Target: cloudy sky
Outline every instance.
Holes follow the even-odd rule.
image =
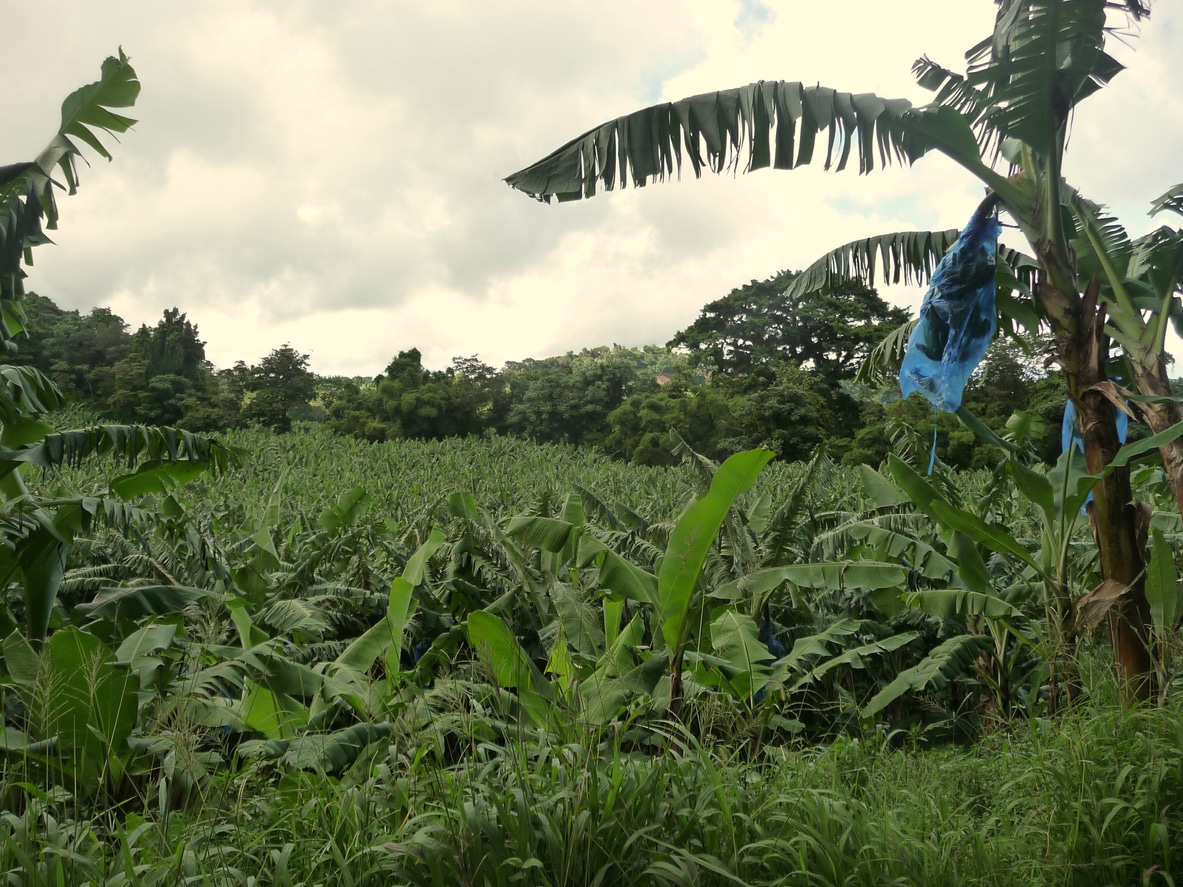
[[[703,305],[748,281],[806,265],[837,243],[890,230],[960,227],[981,197],[976,181],[940,156],[870,176],[808,169],[721,177],[608,194],[586,202],[544,207],[500,181],[591,126],[644,105],[763,79],[785,79],[926,101],[909,72],[919,54],[958,69],[965,50],[991,30],[995,5],[985,0],[832,0],[824,4],[799,0],[391,0],[205,0],[185,4],[155,0],[39,0],[5,10],[5,62],[21,88],[1,94],[0,164],[33,158],[55,132],[64,95],[97,77],[101,60],[123,46],[143,82],[135,129],[83,175],[80,194],[64,200],[56,245],[37,249],[28,286],[68,308],[110,307],[136,328],[176,305],[197,323],[215,366],[254,361],[286,342],[311,355],[316,373],[373,375],[400,350],[418,346],[428,367],[443,368],[453,356],[478,354],[492,365],[604,344],[661,344],[693,320]],[[1162,3],[1130,47],[1110,46],[1130,68],[1077,112],[1066,174],[1090,196],[1113,206],[1134,234],[1151,229],[1147,203],[1182,179],[1176,161],[1183,144],[1183,64],[1178,6]],[[890,288],[888,298],[916,308],[919,292]]]

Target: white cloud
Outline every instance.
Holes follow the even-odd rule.
[[[29,286],[67,307],[109,306],[135,326],[176,304],[198,324],[215,364],[256,360],[285,341],[310,354],[318,373],[374,374],[398,351],[417,346],[432,367],[473,352],[494,363],[597,345],[662,343],[691,321],[703,304],[754,278],[804,265],[840,242],[889,230],[960,226],[982,190],[968,174],[940,158],[868,176],[806,169],[632,190],[570,205],[543,207],[508,189],[500,179],[597,123],[653,101],[765,79],[790,79],[922,100],[909,66],[923,52],[951,66],[991,27],[995,4],[913,0],[890,5],[864,0],[612,0],[583,4],[536,0],[412,0],[274,3],[222,0],[183,5],[140,0],[113,0],[98,6],[43,0],[6,12],[6,62],[26,75],[19,92],[3,98],[7,124],[0,136],[0,163],[22,159],[40,148],[57,125],[57,105],[68,91],[96,76],[101,59],[123,44],[144,83],[136,128],[114,148],[115,160],[84,171],[80,194],[63,200],[58,245],[37,250]],[[1075,122],[1069,173],[1092,197],[1112,203],[1133,227],[1144,225],[1146,202],[1176,182],[1175,155],[1183,123],[1176,11],[1161,3],[1131,53],[1119,48],[1131,69],[1082,107]],[[915,305],[917,293],[892,289],[888,295]]]

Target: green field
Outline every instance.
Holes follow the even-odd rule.
[[[767,465],[753,452],[717,467],[691,455],[678,468],[637,468],[574,449],[495,438],[365,444],[312,428],[288,435],[244,431],[228,438],[238,463],[184,486],[169,481],[134,498],[140,513],[127,522],[100,521],[74,545],[44,647],[22,640],[20,588],[10,585],[4,654],[0,861],[9,883],[382,884],[1169,884],[1183,862],[1178,842],[1183,717],[1173,699],[1154,709],[1121,707],[1103,634],[1068,639],[1051,631],[1054,603],[1022,557],[975,546],[994,593],[978,594],[959,579],[950,544],[896,485],[914,477],[903,461],[876,473],[815,462]],[[937,474],[925,481],[936,494],[1038,558],[1047,530],[1007,473]],[[109,495],[116,463],[27,476],[36,496]],[[1074,583],[1096,568],[1085,526],[1079,520],[1066,541]],[[1143,497],[1162,496],[1153,472],[1144,472]]]

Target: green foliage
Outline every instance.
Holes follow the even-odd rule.
[[[706,385],[696,385],[688,372],[682,372],[655,391],[640,391],[629,396],[606,417],[611,431],[602,444],[608,451],[638,465],[674,465],[678,460],[671,436],[674,431],[694,450],[716,458],[725,458],[719,442],[733,423],[731,402],[717,387]]]
[[[1033,335],[1047,322],[1069,397],[1081,416],[1082,445],[1092,471],[1102,473],[1094,490],[1094,520],[1109,602],[1117,600],[1122,618],[1109,621],[1128,691],[1143,699],[1150,694],[1153,655],[1148,644],[1150,615],[1143,579],[1145,561],[1127,468],[1115,460],[1120,446],[1112,406],[1124,407],[1124,396],[1110,380],[1110,339],[1120,349],[1124,375],[1138,391],[1140,413],[1151,429],[1183,513],[1183,443],[1172,430],[1183,425],[1183,401],[1171,396],[1163,348],[1168,322],[1181,318],[1179,230],[1165,229],[1135,241],[1101,207],[1082,196],[1062,178],[1069,125],[1078,104],[1108,83],[1123,68],[1104,49],[1114,16],[1136,21],[1150,14],[1148,6],[1136,0],[1120,5],[1094,0],[1001,0],[992,34],[967,51],[968,71],[962,76],[922,58],[913,68],[921,85],[937,94],[927,105],[782,81],[766,81],[653,106],[598,125],[505,181],[541,201],[582,199],[604,190],[675,178],[685,158],[694,171],[789,169],[812,162],[817,132],[829,130],[824,166],[843,169],[854,153],[861,173],[894,161],[911,164],[934,150],[961,166],[991,191],[982,206],[1009,214],[1027,240],[1031,256],[1001,250],[997,308],[1008,327],[1024,326]],[[787,287],[786,300],[851,276],[873,283],[877,258],[885,273],[929,282],[937,253],[945,249],[952,232],[901,232],[849,242],[822,258]],[[899,331],[873,355],[883,362],[899,356]],[[1152,212],[1179,207],[1174,188],[1153,204]],[[855,440],[854,453],[864,459],[871,440]]]
[[[778,361],[758,371],[738,385],[729,385],[728,381],[720,380],[721,388],[732,391],[732,419],[727,436],[718,441],[718,449],[724,453],[764,445],[782,458],[792,461],[804,461],[817,449],[841,438],[849,431],[849,421],[854,404],[847,396],[828,387],[818,373],[803,370],[794,364]]]
[[[438,439],[479,433],[490,425],[490,415],[498,377],[492,369],[475,358],[457,358],[449,371],[433,372],[423,368],[419,350],[414,348],[399,353],[371,385],[347,384],[329,408],[329,426],[339,432],[374,441],[401,439]]]
[[[1085,498],[1138,457],[1179,437],[1174,427],[1120,450],[1092,476],[1069,451],[1050,472],[1031,459],[1038,424],[987,400],[958,418],[1004,454],[983,471],[919,473],[916,441],[899,437],[885,471],[839,469],[818,449],[807,464],[770,464],[771,451],[749,448],[719,464],[681,439],[671,447],[684,462],[670,470],[626,466],[573,448],[471,434],[493,428],[583,444],[602,443],[609,414],[618,447],[651,448],[661,423],[699,397],[729,423],[714,447],[770,438],[786,456],[805,452],[808,424],[830,407],[807,367],[770,361],[748,377],[697,381],[651,351],[601,350],[514,366],[499,376],[473,358],[433,374],[415,349],[399,353],[373,385],[342,385],[329,408],[335,420],[385,443],[369,445],[314,430],[277,437],[257,428],[234,435],[249,460],[231,466],[226,447],[170,428],[100,426],[56,434],[46,420],[61,393],[34,368],[4,368],[0,397],[0,577],[9,591],[0,669],[0,864],[11,881],[103,882],[590,883],[1146,883],[1179,869],[1180,722],[1175,708],[1113,713],[1095,646],[1078,627],[1131,586],[1112,578],[1081,598],[1101,577],[1079,514]],[[867,170],[875,147],[913,159],[936,147],[988,180],[1020,214],[1024,191],[984,170],[973,131],[1017,133],[1040,150],[1036,93],[1072,105],[1108,76],[1093,6],[1053,22],[1043,4],[1003,4],[995,39],[941,106],[922,109],[778,83],[671,104],[655,115],[725,164],[729,147],[700,113],[724,106],[742,117],[755,166],[809,161],[816,130],[827,127]],[[124,374],[155,381],[169,410],[198,358],[196,330],[174,309],[156,329],[138,333]],[[1137,326],[1109,257],[1135,264],[1137,249],[1086,202],[1072,200],[1074,250],[1110,279],[1118,327]],[[1159,519],[1153,527],[1145,581],[1165,679],[1179,615],[1173,526]],[[595,165],[573,177],[553,167],[566,155],[590,156],[622,131],[609,126],[561,150],[544,173],[571,191],[595,188]],[[307,382],[303,355],[280,348],[285,369],[261,374],[273,389]],[[1001,364],[990,377],[1002,400],[1018,397],[1027,379]],[[1008,725],[969,749],[919,750],[1000,723]],[[992,121],[983,110],[1016,82],[1028,91]],[[231,401],[257,381],[245,367],[220,379]],[[80,138],[106,119],[92,109],[64,128]],[[1034,70],[1033,37],[1047,50],[1060,74]],[[27,462],[55,470],[31,491],[21,473]],[[112,85],[82,95],[126,97],[114,64]],[[772,116],[806,125],[776,132],[775,156],[768,123]],[[951,74],[926,66],[929,86],[956,83]],[[803,359],[846,372],[830,351]],[[635,176],[668,174],[672,160],[661,159]],[[14,203],[17,227],[41,220]],[[106,454],[132,472],[112,479]]]
[[[52,499],[29,495],[20,471],[26,462],[46,468],[75,463],[91,454],[115,453],[132,469],[145,456],[144,474],[134,480],[122,479],[124,493],[145,482],[157,488],[174,472],[192,476],[194,467],[225,466],[228,453],[218,445],[171,428],[108,426],[56,433],[45,415],[63,404],[62,392],[33,367],[0,366],[0,523],[0,591],[18,581],[22,589],[23,619],[28,637],[39,642],[47,635],[73,541],[99,521],[127,528],[143,515],[125,502],[73,494]],[[61,129],[36,161],[4,167],[0,175],[0,193],[6,212],[0,231],[0,333],[9,351],[12,337],[24,330],[22,264],[31,262],[31,249],[47,241],[40,231],[43,216],[52,229],[58,220],[51,175],[59,167],[73,192],[76,185],[75,157],[82,156],[71,138],[80,139],[103,157],[111,158],[96,131],[123,132],[134,122],[110,109],[130,107],[138,96],[139,83],[123,52],[103,62],[101,80],[73,92],[63,104]],[[167,312],[155,335],[143,328],[132,348],[141,361],[156,360],[164,372],[196,372],[204,356],[195,331],[176,310]],[[122,327],[117,318],[102,317],[103,324],[117,331]]]
[[[24,328],[25,318],[19,306],[23,291],[21,263],[31,264],[31,249],[49,241],[42,231],[42,220],[51,231],[57,227],[58,213],[52,176],[60,171],[73,195],[78,183],[76,159],[82,156],[75,139],[84,143],[101,156],[111,158],[99,135],[126,132],[135,121],[111,110],[131,107],[138,97],[140,85],[135,72],[121,49],[118,58],[110,57],[102,64],[100,80],[72,92],[62,104],[60,128],[36,160],[0,167],[0,200],[4,214],[0,221],[0,336],[6,344]]]
[[[541,883],[730,884],[1015,884],[1163,883],[1183,862],[1175,836],[1181,819],[1172,801],[1183,788],[1177,744],[1180,728],[1178,712],[1133,713],[1099,709],[1050,728],[1036,724],[993,736],[977,748],[901,749],[879,739],[837,741],[823,750],[771,748],[749,754],[704,746],[680,731],[667,738],[678,754],[654,756],[582,733],[525,736],[509,749],[472,739],[450,763],[440,736],[428,730],[419,742],[391,732],[382,751],[353,773],[334,778],[316,766],[281,777],[248,771],[220,786],[207,805],[186,810],[156,807],[126,814],[114,823],[81,813],[47,795],[0,814],[0,868],[12,879],[60,883],[169,884],[181,879],[233,882],[252,877],[279,884],[341,880],[347,883],[514,883],[524,875]],[[500,716],[496,707],[468,721],[475,735]],[[291,764],[320,757],[295,743]]]
[[[68,397],[96,410],[160,421],[172,416],[194,431],[224,430],[255,422],[274,429],[290,428],[292,421],[326,421],[334,431],[376,441],[405,437],[429,439],[493,432],[604,447],[611,454],[642,465],[672,465],[678,461],[673,433],[697,451],[719,461],[742,449],[766,445],[783,458],[804,459],[824,440],[833,456],[878,464],[892,446],[893,428],[925,421],[922,407],[869,401],[862,406],[863,428],[859,428],[858,401],[867,394],[844,384],[839,390],[813,366],[817,359],[796,354],[807,366],[777,357],[754,364],[752,371],[695,375],[686,355],[653,346],[644,349],[600,348],[541,361],[525,361],[498,372],[475,357],[457,358],[446,372],[426,371],[414,348],[399,355],[376,381],[317,378],[309,371],[307,358],[285,344],[252,367],[241,361],[214,374],[206,366],[190,379],[173,371],[182,368],[170,351],[205,353],[194,326],[173,308],[156,327],[128,336],[121,319],[102,308],[86,316],[61,311],[48,299],[32,296],[29,305],[29,331],[38,338],[21,341],[21,360],[61,386]],[[1026,365],[1000,348],[969,395],[981,397],[970,404],[996,430],[1001,430],[1016,404],[1043,415],[1038,445],[1049,454],[1059,446],[1055,430],[1062,404],[1053,392],[1035,400]],[[941,434],[942,459],[954,465],[985,465],[989,460],[970,432],[950,424]],[[842,339],[829,311],[830,327],[810,335]],[[155,363],[144,358],[149,351],[161,352]],[[816,314],[805,302],[803,313]]]
[[[29,338],[18,341],[14,363],[35,367],[54,381],[66,396],[73,400],[104,405],[114,392],[115,365],[129,354],[132,339],[123,320],[106,308],[94,308],[87,316],[75,311],[63,311],[50,300],[30,292],[24,299],[24,309],[28,319],[26,330]]]
[[[597,445],[604,441],[610,413],[621,405],[627,396],[642,385],[628,355],[605,349],[603,353],[587,352],[539,361],[531,360],[507,364],[504,376],[509,406],[499,430],[505,433],[545,442]]]
[[[772,457],[772,452],[755,450],[735,455],[721,466],[713,478],[709,492],[693,504],[679,520],[673,531],[658,574],[657,602],[663,636],[675,659],[686,640],[687,618],[693,594],[708,551],[736,498],[751,488],[761,470]]]
[[[952,680],[967,672],[983,647],[983,639],[970,635],[959,635],[949,639],[931,651],[921,663],[900,673],[894,680],[880,691],[862,710],[863,717],[873,717],[906,692],[924,691],[930,687],[941,689]]]
[[[298,352],[286,343],[265,356],[259,365],[251,367],[245,389],[252,394],[242,410],[241,419],[246,422],[255,422],[279,432],[290,432],[293,415],[300,409],[307,407],[315,392],[315,376],[309,369],[309,356]]]
[[[684,505],[714,474],[700,458],[673,469],[640,469],[567,449],[474,439],[365,445],[312,430],[276,437],[255,429],[230,438],[252,455],[216,485],[200,478],[146,529],[145,558],[208,594],[138,611],[75,607],[84,632],[102,660],[132,688],[136,720],[93,753],[123,774],[102,784],[105,797],[122,796],[128,822],[170,817],[157,845],[119,829],[113,842],[91,841],[85,817],[69,833],[92,878],[131,866],[139,882],[235,869],[308,880],[323,871],[422,884],[509,872],[595,870],[643,884],[675,876],[775,884],[806,870],[836,882],[893,876],[931,883],[962,883],[986,876],[1030,881],[1036,862],[1058,873],[1108,852],[1106,872],[1173,862],[1174,846],[1152,838],[1154,800],[1177,790],[1178,778],[1161,752],[1144,785],[1123,791],[1130,808],[1110,825],[1084,831],[1072,816],[1050,817],[1086,759],[1103,760],[1113,730],[1054,738],[1077,727],[1072,718],[1027,740],[1021,723],[989,740],[994,750],[879,752],[869,712],[937,742],[983,695],[982,655],[995,656],[988,619],[1023,628],[1032,611],[1021,603],[953,587],[966,554],[918,524],[883,523],[911,507],[890,479],[866,470],[874,496],[855,496],[858,473],[826,465],[765,465],[749,492],[733,499],[709,542],[694,584],[657,581],[698,521]],[[50,787],[61,781],[38,731],[9,715],[4,779]],[[55,833],[24,788],[6,820],[5,866],[28,867]],[[678,612],[689,587],[684,652],[683,728],[668,723],[670,656],[645,625],[660,626],[659,601]],[[971,475],[920,480],[954,509],[1012,507]],[[10,703],[42,657],[14,634],[3,659]],[[851,513],[863,519],[835,561],[801,560]],[[126,576],[119,600],[165,600],[165,587]],[[917,606],[886,617],[874,602],[918,585]],[[789,652],[779,661],[761,636],[766,605]],[[215,821],[235,850],[210,852],[201,823]],[[837,733],[862,738],[793,751],[792,744]],[[996,790],[997,780],[1029,779],[1021,802]],[[59,479],[79,484],[102,471],[87,462]],[[1031,517],[1006,522],[1014,539],[1030,538]],[[208,531],[217,534],[186,553],[175,541]],[[987,568],[999,587],[1016,578],[995,560]],[[1125,786],[1107,763],[1099,785]],[[1051,856],[1032,854],[1054,837],[1064,841]],[[368,561],[371,574],[350,574],[355,554]],[[446,498],[444,491],[467,484],[477,495]],[[223,749],[228,734],[239,750],[236,762]],[[589,489],[562,496],[576,477]],[[73,560],[65,582],[85,568]]]
[[[198,327],[176,308],[166,310],[154,329],[144,324],[132,337],[129,355],[114,365],[115,387],[108,403],[111,414],[119,421],[163,425],[179,425],[190,406],[206,393],[211,383],[211,371],[205,359],[204,344],[198,337]]]
[[[814,371],[827,386],[834,387],[840,379],[849,378],[872,346],[882,339],[886,331],[908,320],[906,310],[890,307],[873,291],[857,281],[836,282],[823,288],[798,293],[789,287],[797,275],[786,271],[763,281],[754,281],[705,306],[694,323],[674,336],[668,347],[688,349],[694,362],[722,373],[749,373],[762,364],[779,359]]]

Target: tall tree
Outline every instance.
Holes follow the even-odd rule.
[[[638,387],[638,376],[631,355],[607,348],[539,360],[533,359],[507,363],[504,375],[507,393],[508,407],[501,431],[541,442],[600,445],[609,434],[608,416]]]
[[[306,407],[315,394],[316,378],[309,368],[310,356],[297,351],[286,343],[265,356],[258,365],[250,367],[245,387],[250,394],[242,411],[244,421],[254,421],[281,433],[290,431],[294,413],[301,407]],[[234,382],[234,376],[225,381]]]
[[[188,320],[186,314],[175,307],[165,310],[161,319],[153,329],[143,324],[135,337],[133,355],[146,360],[149,376],[174,375],[196,381],[208,368],[205,355],[204,342],[200,339],[197,325]]]
[[[376,441],[403,438],[430,439],[478,434],[488,426],[499,385],[497,372],[475,357],[455,358],[451,367],[443,371],[432,371],[422,366],[422,355],[416,347],[398,353],[370,386],[347,380],[338,385],[328,404],[329,426],[336,431]]]
[[[133,336],[128,356],[116,364],[114,390],[109,400],[110,410],[117,420],[170,425],[177,424],[199,399],[207,393],[212,379],[212,369],[205,358],[204,343],[199,337],[198,327],[175,307],[167,310],[153,329],[144,324]]]
[[[728,295],[706,305],[692,325],[681,331],[668,343],[670,348],[686,348],[695,361],[724,373],[749,372],[753,367],[779,358],[815,371],[829,384],[852,376],[868,353],[887,333],[909,320],[907,311],[887,305],[874,290],[859,280],[837,280],[830,286],[814,292],[788,291],[797,273],[784,270],[773,277],[734,289]]]
[[[913,67],[921,85],[935,92],[934,101],[919,108],[906,101],[787,82],[761,82],[652,107],[597,126],[505,181],[540,199],[578,199],[631,182],[637,186],[674,177],[685,159],[694,171],[790,169],[813,161],[819,133],[825,133],[825,166],[843,169],[854,158],[861,173],[896,160],[911,164],[934,150],[951,159],[989,188],[990,202],[1011,218],[1028,241],[1030,256],[1003,251],[999,309],[1007,322],[1050,326],[1067,393],[1079,415],[1088,470],[1097,477],[1092,512],[1103,574],[1116,605],[1110,627],[1116,659],[1127,689],[1136,696],[1150,695],[1149,611],[1143,579],[1145,555],[1127,462],[1114,460],[1120,447],[1113,402],[1121,399],[1108,374],[1111,338],[1118,345],[1133,384],[1145,398],[1138,404],[1156,439],[1183,513],[1183,405],[1170,397],[1163,346],[1168,320],[1183,313],[1178,295],[1183,269],[1183,231],[1166,227],[1133,241],[1116,221],[1065,183],[1062,172],[1069,125],[1079,104],[1107,84],[1123,68],[1104,48],[1111,30],[1150,15],[1143,0],[999,0],[994,32],[967,52],[967,73],[958,73],[922,57]],[[959,232],[899,232],[853,241],[831,252],[794,281],[790,292],[811,292],[835,277],[873,278],[879,260],[886,278],[926,280]],[[1183,212],[1183,184],[1166,192],[1153,208]]]
[[[663,385],[644,388],[628,396],[607,418],[611,431],[603,442],[605,449],[612,454],[641,465],[673,465],[681,460],[670,432],[674,431],[696,452],[721,461],[732,453],[720,447],[720,441],[733,434],[734,419],[730,401],[717,385],[696,382],[688,369],[681,369]]]

